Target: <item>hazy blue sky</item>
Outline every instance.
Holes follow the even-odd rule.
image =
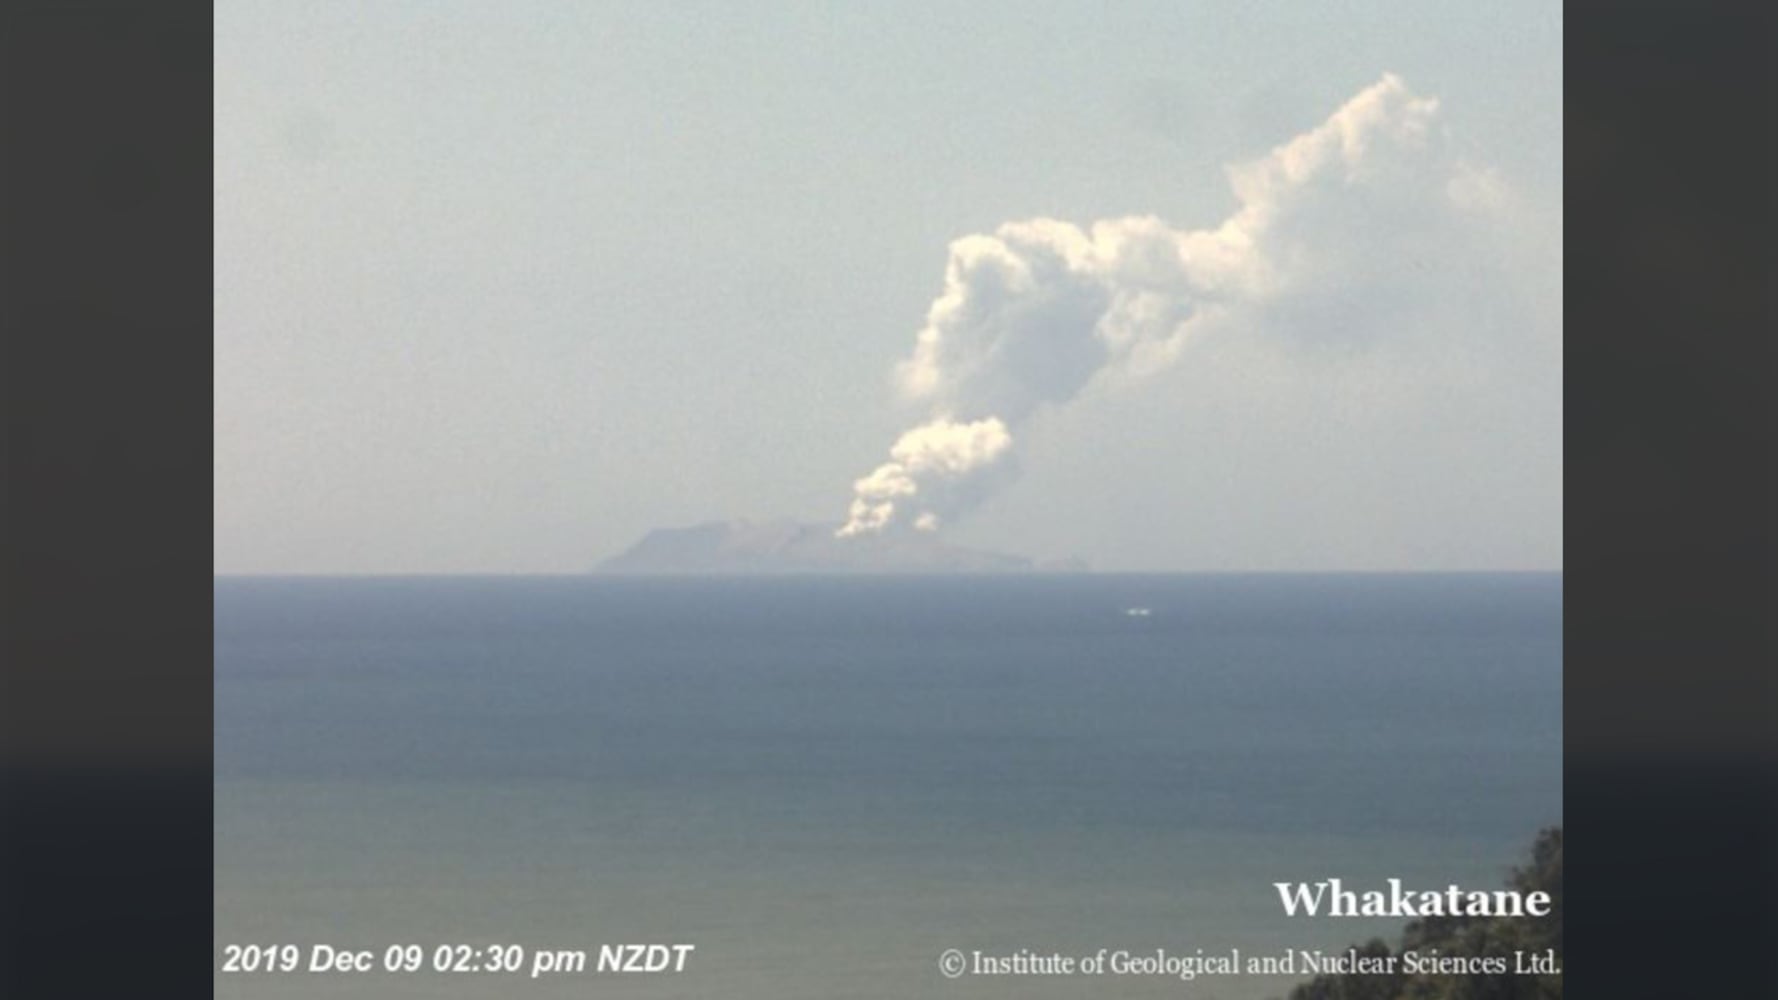
[[[1074,223],[1150,214],[1183,232],[1214,229],[1241,207],[1225,170],[1308,133],[1391,72],[1418,98],[1436,98],[1441,158],[1487,180],[1488,236],[1473,242],[1421,224],[1413,203],[1316,187],[1301,238],[1317,255],[1265,309],[1239,312],[1153,370],[1037,407],[1015,429],[1021,475],[945,524],[953,541],[1047,557],[1079,554],[1101,569],[1557,568],[1560,564],[1561,25],[1559,3],[1084,3],[1072,4],[221,2],[215,8],[215,562],[218,572],[540,572],[580,570],[654,527],[733,517],[845,520],[854,481],[880,464],[899,435],[937,412],[898,397],[894,376],[944,287],[950,242],[1038,216]]]

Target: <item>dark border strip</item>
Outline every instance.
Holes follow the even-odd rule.
[[[1778,7],[1707,0],[1699,3],[1585,2],[1566,6],[1566,377],[1565,657],[1567,984],[1575,997],[1778,996],[1778,971],[1770,952],[1778,936],[1778,769],[1778,297]]]
[[[0,5],[0,403],[0,885],[0,997],[207,996],[210,989],[211,836],[210,789],[211,89],[210,6],[185,0],[145,3],[34,0]]]

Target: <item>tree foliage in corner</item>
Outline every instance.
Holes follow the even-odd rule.
[[[1404,930],[1399,948],[1392,952],[1387,943],[1377,938],[1357,947],[1360,956],[1381,957],[1413,951],[1425,956],[1435,951],[1441,956],[1511,956],[1516,952],[1540,954],[1553,949],[1560,967],[1563,953],[1562,834],[1560,826],[1542,830],[1533,845],[1529,863],[1513,870],[1507,885],[1524,893],[1547,891],[1552,903],[1547,917],[1484,917],[1450,916],[1429,917],[1410,923]],[[1561,1000],[1563,978],[1559,975],[1411,975],[1400,972],[1392,975],[1323,975],[1293,988],[1288,1000]]]

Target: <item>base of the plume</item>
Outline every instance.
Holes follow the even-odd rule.
[[[835,538],[836,525],[788,521],[707,523],[685,528],[652,530],[627,550],[600,563],[594,572],[610,574],[959,573],[982,573],[1042,571],[1079,572],[1088,568],[1077,559],[1049,565],[1018,556],[950,546],[928,532],[908,532]]]

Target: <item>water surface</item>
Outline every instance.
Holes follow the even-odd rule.
[[[1561,822],[1561,581],[1558,575],[1088,576],[957,578],[604,579],[595,578],[217,579],[215,590],[216,945],[253,942],[383,949],[392,944],[515,943],[534,949],[655,941],[697,944],[685,974],[528,979],[504,973],[218,975],[217,997],[723,997],[734,998],[1155,996],[1241,998],[1285,993],[1288,979],[944,979],[936,961],[945,948],[1050,951],[1330,948],[1399,929],[1396,922],[1284,918],[1272,882],[1326,878],[1494,888],[1540,826]]]

